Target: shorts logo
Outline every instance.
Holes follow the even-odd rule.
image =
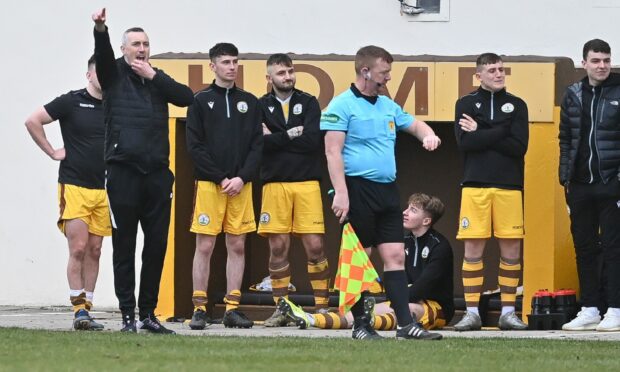
[[[270,222],[270,214],[266,212],[265,212],[260,215],[259,222],[261,224],[266,224]]]
[[[294,115],[298,115],[302,113],[302,106],[299,102],[298,104],[295,104],[293,108],[293,113]]]
[[[248,106],[246,102],[245,101],[241,101],[237,103],[237,107],[238,111],[242,113],[246,113],[248,110]]]
[[[422,251],[421,253],[421,257],[424,259],[426,259],[428,256],[430,251],[428,247],[429,246],[425,246]]]
[[[210,218],[205,214],[200,214],[198,217],[198,224],[202,226],[205,226],[209,224],[210,222]]]
[[[323,114],[321,117],[321,121],[323,121],[329,123],[337,123],[340,119],[337,115],[333,114]]]
[[[469,218],[465,217],[461,219],[461,228],[464,229],[465,229],[469,228],[470,224]]]
[[[501,107],[501,111],[505,113],[510,113],[514,111],[514,105],[510,103],[506,103]]]

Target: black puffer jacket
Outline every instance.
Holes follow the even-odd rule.
[[[193,102],[193,93],[190,88],[175,81],[159,69],[155,69],[156,73],[152,80],[143,79],[135,73],[122,57],[115,60],[107,28],[105,32],[94,31],[96,69],[99,81],[103,91],[103,102],[105,126],[105,163],[121,163],[132,167],[145,174],[169,166],[169,154],[168,103],[183,107],[188,106]]]
[[[620,172],[620,74],[611,73],[602,85],[600,90],[594,94],[601,95],[591,102],[598,102],[595,107],[591,107],[591,112],[590,116],[595,118],[592,128],[592,132],[594,147],[591,151],[595,151],[598,158],[598,167],[599,177],[605,184],[613,177],[617,177]],[[581,139],[583,92],[584,86],[588,85],[587,78],[568,87],[561,105],[559,140],[560,148],[559,173],[559,181],[563,185],[572,180],[575,174],[575,164]]]

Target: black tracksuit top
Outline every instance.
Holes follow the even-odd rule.
[[[417,302],[424,300],[431,300],[440,304],[447,323],[452,319],[454,311],[453,276],[453,253],[450,244],[446,238],[431,227],[424,235],[416,238],[411,232],[405,236],[405,268],[410,286],[409,291],[409,302]]]
[[[522,189],[524,176],[524,157],[527,150],[529,133],[528,122],[528,111],[526,103],[520,98],[510,94],[503,89],[497,92],[491,92],[479,87],[479,89],[457,100],[455,108],[455,133],[458,147],[463,154],[464,162],[464,176],[462,182],[462,186],[485,187],[496,187],[510,189]],[[464,112],[477,122],[477,129],[472,132],[464,132],[458,123]]]
[[[285,119],[281,104],[276,97],[273,91],[263,96],[259,100],[262,111],[262,121],[272,133],[264,136],[264,143],[263,158],[261,166],[261,179],[264,183],[275,182],[296,182],[312,180],[320,180],[324,161],[323,137],[319,127],[321,112],[319,104],[315,97],[299,90],[295,89],[290,98],[289,104],[288,123]],[[302,135],[291,140],[286,131],[296,126],[304,126]]]
[[[194,171],[196,180],[209,181],[220,184],[223,179],[239,177],[246,183],[255,179],[259,169],[263,147],[263,138],[261,120],[261,114],[257,98],[252,94],[234,86],[230,88],[222,88],[213,82],[209,87],[197,93],[194,98],[194,102],[188,109],[186,129],[187,146],[194,165]]]

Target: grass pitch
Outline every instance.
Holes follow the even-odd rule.
[[[61,371],[116,370],[130,371],[163,370],[178,372],[189,370],[224,371],[386,371],[408,370],[451,371],[487,371],[535,369],[539,371],[568,371],[573,370],[620,371],[619,343],[604,341],[571,341],[520,339],[469,339],[455,338],[432,342],[384,340],[380,341],[358,341],[336,338],[305,338],[283,337],[279,338],[195,336],[161,336],[145,334],[122,334],[118,332],[76,332],[38,331],[10,328],[0,328],[0,371]]]

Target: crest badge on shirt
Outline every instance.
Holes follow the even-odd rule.
[[[505,103],[507,104],[502,105],[501,110],[502,112],[506,113],[510,113],[514,111],[514,105],[510,103]]]
[[[294,105],[293,109],[293,113],[294,115],[298,115],[302,113],[302,104],[298,103]]]
[[[421,257],[424,259],[426,259],[428,256],[430,252],[429,248],[427,247],[429,246],[425,246],[422,251],[421,253]]]
[[[395,125],[394,121],[389,121],[388,126],[390,132],[395,132]]]
[[[246,113],[248,110],[248,106],[246,102],[245,101],[241,101],[237,103],[237,108],[240,113]]]

